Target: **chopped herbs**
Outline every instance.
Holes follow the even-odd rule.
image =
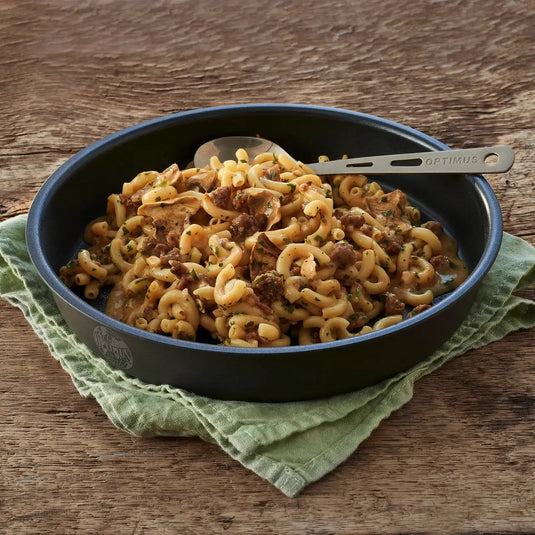
[[[292,314],[294,312],[295,308],[293,305],[288,305],[282,304],[282,308],[287,312],[290,314]]]

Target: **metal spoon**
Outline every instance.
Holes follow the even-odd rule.
[[[306,164],[316,175],[343,174],[388,174],[455,173],[487,174],[508,172],[514,163],[514,151],[509,146],[492,146],[478,148],[423,152],[342,159],[319,163]],[[194,166],[200,168],[207,166],[211,156],[217,156],[222,161],[235,158],[238,147],[246,150],[251,161],[256,155],[263,153],[284,154],[295,160],[283,149],[271,141],[261,138],[246,136],[228,136],[215,139],[205,143],[199,147],[194,156]]]

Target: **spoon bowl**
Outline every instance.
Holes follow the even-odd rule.
[[[429,152],[422,152],[353,158],[306,164],[308,168],[318,175],[341,174],[391,174],[480,173],[501,173],[509,171],[514,161],[514,152],[508,145],[476,148]],[[201,145],[197,150],[194,157],[194,167],[205,168],[210,164],[210,158],[215,155],[222,161],[234,159],[238,149],[245,149],[252,161],[258,154],[269,153],[276,155],[285,155],[297,161],[279,145],[267,139],[249,136],[226,136],[211,140]]]
[[[264,153],[272,153],[276,155],[284,154],[293,159],[282,147],[271,141],[260,137],[246,136],[226,136],[211,140],[201,145],[195,153],[193,162],[195,167],[203,168],[209,165],[211,156],[217,156],[221,162],[231,159],[235,159],[237,150],[240,148],[246,149],[251,161],[258,155]]]

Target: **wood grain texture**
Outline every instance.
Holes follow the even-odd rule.
[[[0,220],[26,212],[41,183],[65,160],[89,144],[117,130],[157,116],[200,107],[249,102],[295,102],[340,107],[378,115],[412,126],[456,148],[504,143],[513,146],[517,155],[515,166],[508,175],[487,176],[502,205],[505,229],[535,244],[533,209],[535,153],[535,49],[533,45],[534,3],[518,0],[379,1],[225,1],[3,0],[0,11]],[[138,439],[114,428],[94,400],[81,398],[66,375],[16,309],[0,301],[0,423],[0,530],[9,533],[313,533],[531,533],[535,531],[535,371],[535,332],[517,332],[488,347],[464,355],[417,383],[414,400],[383,423],[353,456],[336,470],[291,500],[213,446],[194,439]],[[535,299],[533,288],[524,294]]]

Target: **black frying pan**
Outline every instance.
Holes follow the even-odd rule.
[[[57,170],[37,193],[28,217],[27,240],[32,260],[43,279],[52,291],[60,311],[72,329],[94,352],[125,372],[148,382],[178,386],[209,397],[257,401],[284,401],[317,398],[350,391],[371,385],[413,366],[440,346],[461,323],[475,297],[481,281],[495,259],[501,242],[502,229],[500,209],[494,193],[481,175],[404,175],[375,177],[386,189],[400,187],[426,218],[440,221],[459,244],[461,256],[472,273],[457,290],[438,299],[431,309],[392,327],[355,338],[315,345],[246,350],[207,343],[182,341],[142,331],[112,319],[103,313],[104,302],[88,303],[62,284],[57,275],[59,268],[73,257],[82,244],[82,233],[87,222],[104,213],[108,194],[121,190],[122,183],[144,170],[162,170],[175,161],[182,167],[190,162],[197,147],[209,139],[227,135],[260,135],[276,142],[301,161],[313,161],[322,153],[334,159],[346,154],[350,157],[446,149],[445,145],[417,131],[376,117],[343,110],[301,105],[256,104],[210,108],[181,113],[149,121],[109,136],[78,153]]]

